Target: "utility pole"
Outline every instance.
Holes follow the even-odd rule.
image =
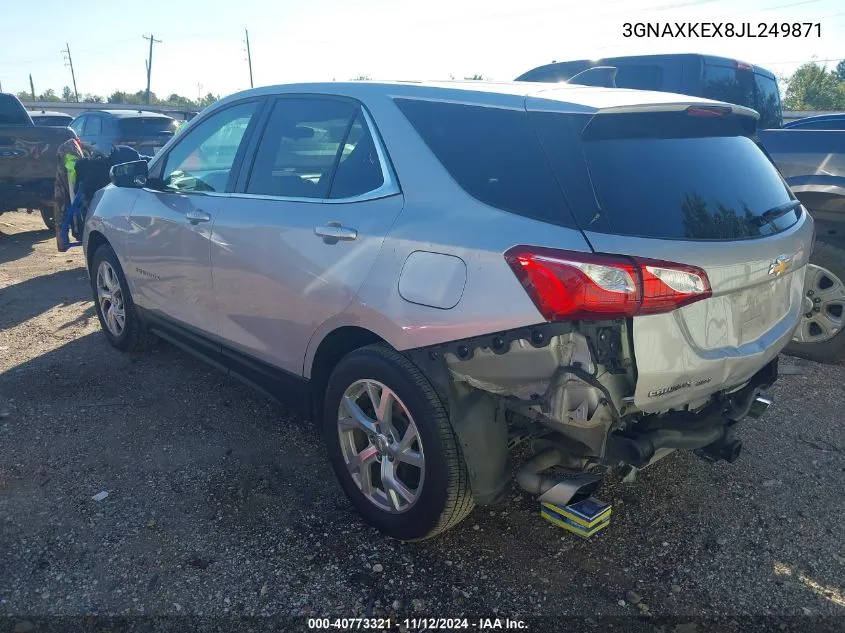
[[[68,65],[71,71],[75,98],[77,103],[79,103],[79,97],[76,83],[74,70],[70,51],[69,44],[66,43],[66,49],[61,51],[64,55]]]
[[[147,71],[146,105],[150,105],[150,97],[151,69],[152,63],[153,43],[162,43],[161,40],[154,39],[153,33],[149,36],[142,36],[144,39],[148,39],[150,43],[149,54],[146,65]]]
[[[252,88],[254,87],[253,80],[253,75],[251,59],[250,43],[249,42],[248,30],[245,27],[245,42],[246,46],[247,58],[249,68],[250,82],[250,87]]]
[[[29,74],[29,79],[31,90],[32,100],[35,101],[36,99],[33,80],[31,74]]]

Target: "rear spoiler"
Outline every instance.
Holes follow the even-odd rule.
[[[580,72],[568,79],[565,83],[596,87],[616,88],[615,78],[617,73],[617,68],[612,66],[595,66]]]
[[[747,117],[759,120],[759,113],[753,109],[738,105],[718,102],[717,103],[697,101],[682,101],[673,103],[661,103],[614,106],[599,109],[597,113],[606,114],[616,114],[654,112],[677,112],[693,110],[704,111],[710,110],[715,111],[721,111],[735,115]]]

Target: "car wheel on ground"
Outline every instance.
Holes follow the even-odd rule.
[[[344,491],[354,507],[365,520],[385,534],[401,540],[420,540],[429,538],[455,525],[467,516],[474,507],[464,458],[442,402],[428,381],[413,363],[386,345],[377,343],[357,350],[343,358],[331,374],[325,394],[323,414],[323,431],[331,463]]]
[[[121,351],[141,351],[146,347],[149,335],[133,304],[126,279],[114,250],[109,244],[101,244],[92,257],[90,272],[95,308],[103,331],[110,344]]]
[[[44,207],[40,209],[40,213],[43,221],[47,229],[52,232],[55,231],[55,222],[53,209],[50,207]]]
[[[790,354],[818,362],[834,362],[845,359],[845,335],[843,331],[845,323],[845,249],[833,244],[819,241],[815,246],[805,277],[805,300],[804,315],[792,341],[785,351]]]

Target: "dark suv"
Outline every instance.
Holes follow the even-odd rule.
[[[576,60],[549,64],[537,67],[519,76],[516,81],[553,82],[562,82],[583,71],[596,66],[612,66],[618,69],[615,82],[617,87],[668,92],[707,98],[750,107],[760,114],[759,128],[764,129],[782,127],[781,102],[775,76],[768,70],[732,59],[698,54],[665,54],[607,58],[596,60]]]
[[[131,147],[141,154],[152,155],[172,137],[177,127],[176,121],[168,116],[160,113],[138,110],[99,110],[86,112],[74,119],[70,126],[80,138],[86,150],[93,154],[102,156],[109,155],[115,146],[122,145]]]

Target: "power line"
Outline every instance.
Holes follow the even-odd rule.
[[[73,65],[72,59],[69,47],[69,44],[66,43],[66,48],[61,51],[66,57],[67,64],[70,68],[73,84],[75,98],[77,103],[79,103],[79,98]]]
[[[836,62],[840,61],[845,60],[845,58],[831,58],[827,59],[812,59],[789,61],[768,61],[760,62],[756,65],[767,65],[772,66],[776,65],[799,64],[803,64],[813,62],[819,63],[826,62]]]
[[[145,39],[148,39],[150,43],[149,54],[146,65],[147,74],[146,101],[146,105],[150,104],[151,71],[152,63],[153,43],[162,43],[161,40],[154,39],[153,33],[148,36],[141,36]]]

